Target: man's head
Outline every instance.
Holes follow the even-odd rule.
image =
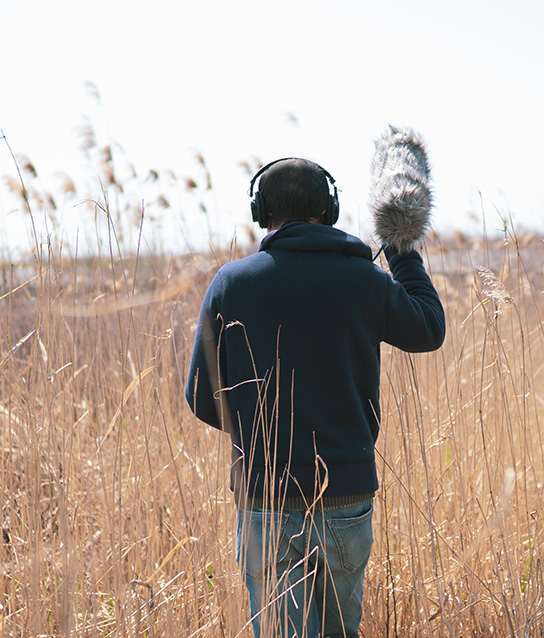
[[[337,193],[332,176],[320,166],[308,160],[297,158],[286,158],[266,166],[253,177],[250,188],[251,204],[254,221],[258,221],[261,226],[270,229],[277,228],[290,221],[302,220],[333,225],[338,217],[338,206]],[[259,189],[253,195],[253,185],[260,176]],[[334,195],[330,193],[329,182],[334,187]]]

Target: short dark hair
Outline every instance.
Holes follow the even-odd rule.
[[[286,159],[274,165],[263,174],[260,180],[259,187],[260,197],[270,219],[283,223],[294,220],[321,219],[324,211],[326,210],[330,193],[327,178],[322,169],[312,162],[302,159]]]

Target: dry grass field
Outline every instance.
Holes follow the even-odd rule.
[[[219,264],[237,255],[224,253],[190,258],[140,258],[114,250],[107,256],[79,260],[51,243],[35,251],[33,262],[1,266],[0,323],[0,433],[1,439],[0,636],[250,637],[246,594],[234,556],[234,508],[227,484],[229,446],[225,436],[195,420],[185,405],[183,389],[202,294]],[[375,542],[366,578],[362,636],[540,636],[544,634],[543,521],[544,441],[544,243],[537,237],[517,237],[512,230],[500,240],[428,240],[424,255],[444,302],[448,319],[447,343],[435,354],[407,355],[384,346],[382,372],[382,430],[378,444],[381,487],[376,499],[374,524]]]

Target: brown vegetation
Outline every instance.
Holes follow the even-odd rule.
[[[0,323],[0,410],[2,510],[0,548],[0,627],[4,636],[250,636],[245,592],[234,557],[234,508],[227,484],[229,446],[223,435],[198,422],[189,413],[182,394],[201,297],[218,264],[232,256],[216,255],[205,262],[194,259],[68,258],[50,246],[32,265],[3,266]],[[449,337],[440,352],[409,356],[384,346],[382,385],[383,424],[378,446],[381,483],[375,506],[375,545],[367,572],[362,636],[539,636],[544,629],[542,496],[544,469],[542,426],[544,408],[543,243],[536,238],[523,245],[512,232],[500,245],[440,245],[438,237],[429,242],[425,255],[446,307]]]

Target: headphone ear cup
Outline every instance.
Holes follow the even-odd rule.
[[[261,197],[259,191],[255,192],[250,204],[251,206],[252,217],[253,221],[258,223],[261,228],[268,228],[268,216],[264,208],[264,203]]]
[[[338,220],[339,216],[339,202],[337,194],[335,189],[335,195],[331,197],[333,204],[333,210],[332,217],[331,226],[335,224]]]
[[[339,204],[338,199],[336,194],[334,195],[329,195],[328,202],[323,221],[324,225],[333,226],[337,222],[339,215]]]
[[[258,222],[258,209],[257,205],[256,198],[257,197],[253,196],[250,201],[251,212],[252,216],[252,221],[254,222]]]

